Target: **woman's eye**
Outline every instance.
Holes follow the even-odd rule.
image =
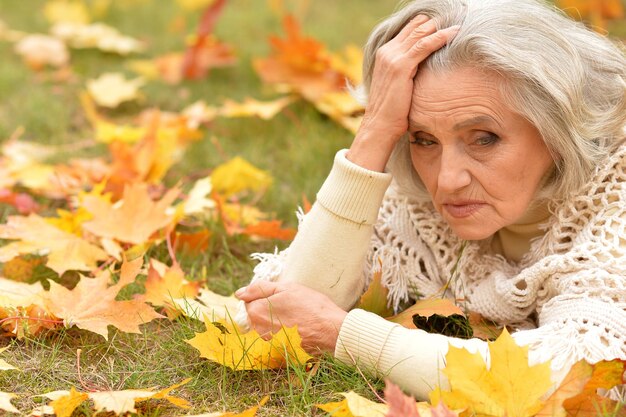
[[[432,140],[425,138],[412,135],[411,136],[410,143],[413,144],[420,146],[427,147],[436,144],[436,142]]]
[[[494,134],[486,134],[488,135],[483,135],[476,139],[475,143],[478,145],[482,146],[486,146],[491,145],[495,143],[499,140],[498,136]]]

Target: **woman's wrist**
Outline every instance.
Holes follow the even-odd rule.
[[[346,156],[349,161],[364,168],[372,171],[383,172],[396,143],[398,142],[398,138],[389,136],[389,134],[382,134],[367,130],[359,130]]]

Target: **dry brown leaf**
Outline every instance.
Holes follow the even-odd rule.
[[[146,184],[135,183],[125,186],[122,200],[115,205],[100,198],[88,196],[83,199],[83,205],[93,216],[93,220],[84,223],[83,227],[97,236],[114,239],[124,243],[141,244],[146,243],[154,233],[172,224],[172,216],[166,214],[168,208],[178,196],[179,192],[177,188],[170,189],[161,199],[155,202],[151,198]]]
[[[455,314],[464,315],[461,309],[448,299],[434,298],[425,298],[427,299],[416,300],[415,304],[398,314],[387,318],[387,320],[400,324],[405,327],[412,329],[416,329],[412,317],[415,315],[419,315],[423,317],[429,317],[436,314],[447,317]]]
[[[99,334],[108,340],[108,326],[112,325],[122,331],[132,333],[140,333],[139,325],[164,316],[155,312],[150,306],[140,299],[133,300],[117,301],[116,298],[120,290],[125,286],[134,281],[143,263],[143,258],[140,257],[133,261],[124,263],[118,283],[110,286],[111,277],[108,271],[101,272],[93,278],[82,277],[74,289],[70,290],[54,282],[50,282],[50,291],[44,295],[44,303],[47,309],[56,317],[62,319],[67,327],[75,326]]]
[[[221,364],[235,370],[250,370],[273,369],[284,367],[287,363],[304,365],[311,357],[301,348],[301,339],[296,327],[290,328],[283,328],[268,341],[263,340],[255,330],[244,333],[228,322],[212,323],[209,318],[205,316],[206,331],[202,333],[196,333],[195,337],[187,341],[191,345],[200,351],[200,356]]]

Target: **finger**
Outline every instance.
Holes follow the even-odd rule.
[[[429,20],[424,23],[414,28],[409,34],[403,42],[403,45],[408,49],[413,46],[414,43],[427,36],[437,32],[437,27],[435,21]]]
[[[240,289],[235,292],[235,296],[241,300],[248,302],[263,298],[267,298],[273,295],[282,291],[283,287],[281,283],[269,281],[260,280]]]
[[[404,41],[416,28],[430,20],[429,16],[421,15],[417,15],[406,24],[402,29],[394,38],[396,40],[400,42]]]
[[[410,49],[409,54],[413,57],[421,61],[428,57],[431,54],[445,45],[452,40],[459,30],[460,26],[456,25],[435,32],[416,41]]]

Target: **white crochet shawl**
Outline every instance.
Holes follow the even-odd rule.
[[[591,181],[574,197],[551,205],[551,217],[545,225],[545,235],[533,241],[529,252],[516,264],[492,252],[490,240],[466,242],[459,240],[430,203],[414,203],[391,192],[385,197],[375,229],[365,271],[367,285],[375,269],[382,268],[382,283],[390,290],[389,303],[398,311],[411,299],[441,294],[447,288],[445,296],[456,300],[457,304],[498,323],[522,330],[515,335],[518,343],[530,345],[535,361],[553,360],[552,369],[559,369],[583,358],[593,363],[603,359],[626,358],[626,146],[622,146],[604,165],[598,167]]]

